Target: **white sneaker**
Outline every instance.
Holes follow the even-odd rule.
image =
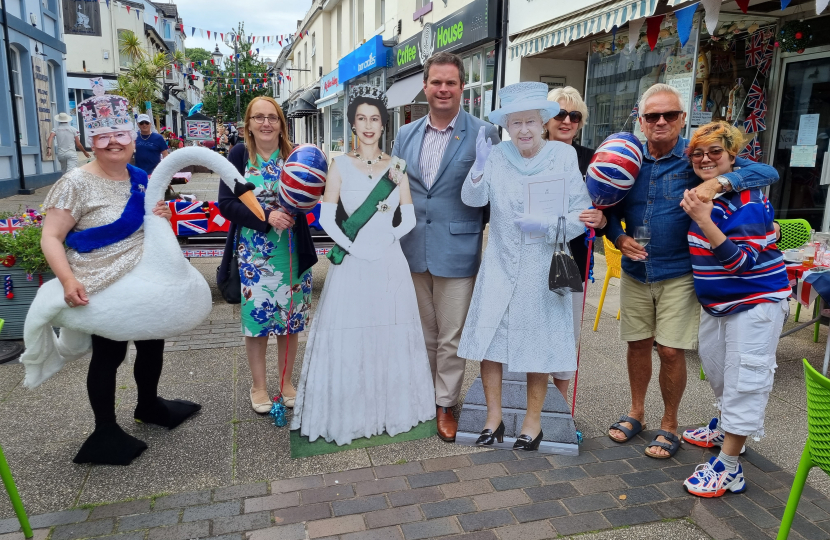
[[[710,498],[722,496],[727,491],[740,494],[746,490],[746,484],[740,462],[736,471],[732,473],[727,472],[723,463],[716,457],[712,457],[708,463],[697,466],[694,473],[684,481],[684,486],[689,493],[702,497]]]
[[[684,441],[697,446],[705,448],[710,448],[715,446],[722,447],[724,440],[724,433],[718,427],[719,419],[716,417],[711,420],[709,424],[700,428],[687,430],[683,432],[682,437]],[[741,455],[745,453],[746,449],[745,444],[740,451]]]

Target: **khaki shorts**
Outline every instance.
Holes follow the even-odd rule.
[[[622,272],[620,296],[621,313],[620,322],[620,336],[623,341],[638,341],[654,337],[659,345],[679,349],[697,349],[698,335],[701,307],[695,293],[692,273],[680,277],[654,283],[645,284]]]

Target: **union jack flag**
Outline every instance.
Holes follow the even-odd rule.
[[[636,103],[633,108],[630,114],[631,117],[637,118],[639,114],[639,103]]]
[[[0,234],[15,234],[19,230],[23,228],[23,226],[20,219],[14,218],[7,218],[9,219],[0,220]]]
[[[748,38],[745,43],[745,67],[756,66],[763,60],[764,47],[763,32],[756,32]]]
[[[737,156],[740,157],[752,160],[757,162],[761,160],[762,155],[762,151],[761,146],[756,136]]]
[[[222,216],[220,211],[216,202],[209,202],[208,210],[209,214],[208,232],[229,232],[230,222]]]
[[[206,233],[208,226],[208,220],[205,212],[202,207],[202,202],[196,201],[192,202],[186,201],[169,201],[168,205],[172,213],[171,224],[176,235],[179,236],[191,236]]]
[[[753,111],[746,119],[743,124],[745,128],[745,133],[751,133],[758,132],[766,130],[765,121],[763,117],[757,115]]]
[[[773,40],[770,37],[766,42],[762,57],[758,64],[758,68],[761,73],[765,75],[768,73],[772,63],[774,48]]]

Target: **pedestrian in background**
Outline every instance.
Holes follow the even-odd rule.
[[[79,131],[70,124],[72,117],[66,113],[60,113],[53,118],[58,124],[50,133],[47,143],[47,157],[53,156],[52,143],[56,139],[56,153],[63,173],[70,171],[78,166],[77,151],[81,151],[88,160],[91,156],[81,144]]]
[[[438,436],[446,442],[455,442],[457,423],[451,409],[458,402],[465,371],[465,359],[458,357],[458,346],[472,296],[475,279],[480,263],[485,219],[485,208],[466,206],[461,199],[461,187],[476,158],[476,140],[479,130],[484,126],[487,138],[494,144],[500,143],[498,128],[469,114],[460,106],[465,80],[465,71],[461,58],[449,52],[439,52],[428,59],[424,66],[424,91],[431,110],[428,115],[401,128],[392,155],[409,163],[410,186],[416,217],[416,227],[399,241],[410,266],[418,300],[421,321],[434,380]]]
[[[156,132],[154,132],[150,116],[146,114],[140,114],[137,119],[139,127],[139,130],[135,145],[135,165],[150,175],[163,158],[169,155],[169,150],[168,145],[164,138]]]

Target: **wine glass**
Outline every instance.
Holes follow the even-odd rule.
[[[650,227],[645,225],[635,227],[634,232],[634,238],[637,243],[642,247],[646,247],[650,241],[651,235]],[[645,262],[645,258],[639,261],[641,262]]]

